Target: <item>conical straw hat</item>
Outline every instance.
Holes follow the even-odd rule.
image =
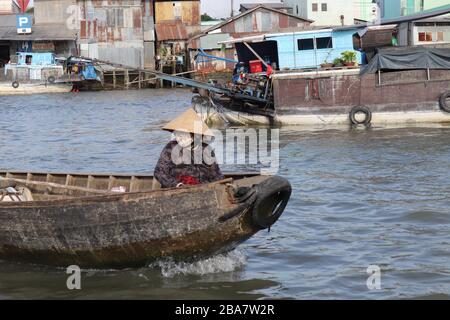
[[[174,131],[185,132],[207,136],[214,136],[209,128],[203,121],[200,117],[193,109],[190,109],[172,121],[167,124],[163,129],[164,130],[173,132]]]

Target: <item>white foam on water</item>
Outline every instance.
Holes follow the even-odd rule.
[[[232,272],[244,266],[247,260],[247,257],[244,251],[240,250],[234,250],[234,251],[224,254],[217,255],[210,258],[189,263],[187,262],[176,262],[172,260],[159,261],[151,264],[149,267],[154,268],[160,268],[162,276],[166,278],[171,278],[180,275],[204,275],[217,273]]]

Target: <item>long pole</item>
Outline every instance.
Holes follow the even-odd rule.
[[[268,62],[265,62],[259,54],[246,42],[243,42],[246,47],[256,56],[256,58],[262,62],[267,69],[269,67],[267,63]]]
[[[234,15],[234,0],[231,0],[231,17],[235,16]]]

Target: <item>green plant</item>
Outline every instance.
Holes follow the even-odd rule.
[[[333,61],[333,65],[335,66],[339,66],[342,65],[342,59],[340,58],[335,58]]]
[[[168,51],[166,47],[162,46],[159,49],[159,55],[163,57],[165,57],[168,53]]]
[[[355,51],[345,51],[341,53],[342,59],[343,62],[352,63],[352,62],[356,62],[356,58],[357,56]]]
[[[323,64],[330,64],[328,61],[328,60],[332,53],[333,49],[329,50]]]

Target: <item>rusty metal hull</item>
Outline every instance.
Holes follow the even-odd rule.
[[[400,71],[378,74],[368,74],[360,76],[359,69],[349,70],[315,72],[292,74],[287,73],[274,76],[274,86],[275,106],[278,116],[295,115],[303,115],[320,114],[322,115],[343,113],[347,114],[353,106],[368,106],[374,113],[381,112],[410,112],[439,111],[439,98],[445,92],[450,90],[450,70],[430,70],[429,80],[427,80],[427,70]]]
[[[88,190],[74,187],[68,193],[72,197],[65,198],[59,194],[59,199],[9,203],[0,203],[0,259],[66,267],[72,265],[95,268],[117,268],[143,266],[152,261],[167,258],[178,260],[189,260],[229,251],[262,229],[253,222],[251,209],[254,202],[234,203],[229,191],[231,182],[235,187],[244,186],[251,187],[273,178],[263,177],[252,177],[236,181],[225,181],[197,187],[116,194],[107,193],[98,195],[77,197],[77,192],[89,192]],[[11,178],[20,174],[0,173],[0,181],[2,185],[20,185],[28,187],[34,192],[38,192],[48,182],[36,182],[29,180]],[[47,189],[57,195],[58,184],[49,183]]]

